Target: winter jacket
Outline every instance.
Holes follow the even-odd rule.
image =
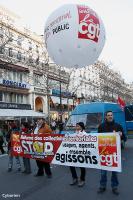
[[[52,134],[52,131],[50,127],[45,123],[43,124],[42,125],[39,129],[38,132],[38,134],[49,134],[47,133]]]
[[[121,139],[125,141],[126,141],[126,137],[123,130],[122,126],[114,121],[110,122],[105,121],[105,122],[99,125],[98,129],[98,133],[103,133],[110,132],[110,133],[115,131],[116,132],[122,132],[122,134]]]

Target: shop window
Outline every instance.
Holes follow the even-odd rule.
[[[17,96],[17,103],[21,103],[21,95],[19,93]]]
[[[27,95],[23,95],[23,102],[21,103],[26,104],[28,103],[28,96]]]
[[[8,103],[11,102],[11,95],[8,93],[4,93],[4,101]]]
[[[20,97],[20,103],[23,103],[23,94],[21,94]]]
[[[11,94],[11,103],[16,103],[16,94],[12,93]]]

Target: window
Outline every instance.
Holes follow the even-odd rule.
[[[39,65],[39,55],[36,60],[36,64]]]
[[[3,92],[3,100],[4,102],[8,102],[6,98],[6,94],[7,93]]]
[[[35,74],[34,75],[34,84],[37,85],[42,85],[43,83],[42,76]]]
[[[86,124],[87,116],[87,114],[83,114],[81,115],[71,115],[66,125],[66,128],[64,129],[69,130],[74,130],[76,125],[76,123],[80,122],[84,122],[84,124]]]
[[[9,41],[12,42],[14,37],[12,33],[10,31],[9,36]]]
[[[32,50],[32,44],[33,43],[29,42],[29,50]]]
[[[8,79],[11,80],[12,80],[13,76],[13,73],[12,72],[8,70],[7,73]]]
[[[28,96],[27,95],[23,95],[23,103],[26,104],[28,103]]]
[[[21,58],[21,52],[19,50],[17,54],[17,58],[20,62]]]
[[[20,73],[20,82],[22,82],[22,73]]]
[[[17,82],[20,82],[20,73],[18,71],[17,76]]]
[[[11,95],[7,93],[4,93],[3,96],[3,101],[7,102],[7,103],[11,102]]]
[[[13,73],[13,80],[16,81],[17,81],[17,75],[15,71]]]
[[[0,92],[0,101],[2,101],[3,97],[2,99],[3,94],[4,93]]]
[[[0,27],[0,38],[3,38],[4,36],[4,31],[2,27]]]
[[[133,121],[133,105],[128,105],[130,106],[126,106],[125,109],[125,117],[126,121]]]
[[[21,95],[19,94],[17,94],[17,103],[21,103]]]
[[[12,48],[9,48],[9,56],[12,57],[13,57],[13,52]]]
[[[39,53],[39,48],[36,44],[36,52]]]
[[[80,122],[84,122],[86,130],[86,132],[90,132],[97,131],[97,129],[99,125],[102,121],[102,113],[89,113],[87,114],[75,115],[71,115],[66,125],[65,130],[75,130],[76,123]]]
[[[33,63],[33,61],[32,56],[29,56],[29,63]]]
[[[22,44],[22,37],[20,36],[18,36],[17,43],[20,47]]]
[[[11,94],[11,103],[16,103],[16,94],[12,93]]]
[[[5,50],[4,47],[0,47],[0,54],[4,54]]]

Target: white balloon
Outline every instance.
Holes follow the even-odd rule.
[[[105,31],[103,23],[99,16],[91,9],[87,6],[77,5],[71,4],[67,4],[62,6],[53,12],[49,17],[47,21],[45,26],[45,30],[44,34],[46,47],[49,55],[54,62],[58,65],[67,67],[69,68],[76,67],[78,68],[93,64],[98,58],[104,46],[105,42]]]

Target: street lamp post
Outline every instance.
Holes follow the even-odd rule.
[[[59,81],[60,85],[60,120],[62,123],[62,93],[61,84],[61,80]]]
[[[60,114],[60,121],[62,124],[62,93],[61,80],[61,66],[58,66],[59,74],[59,84],[60,94],[59,92],[60,96],[60,112],[59,110]]]

